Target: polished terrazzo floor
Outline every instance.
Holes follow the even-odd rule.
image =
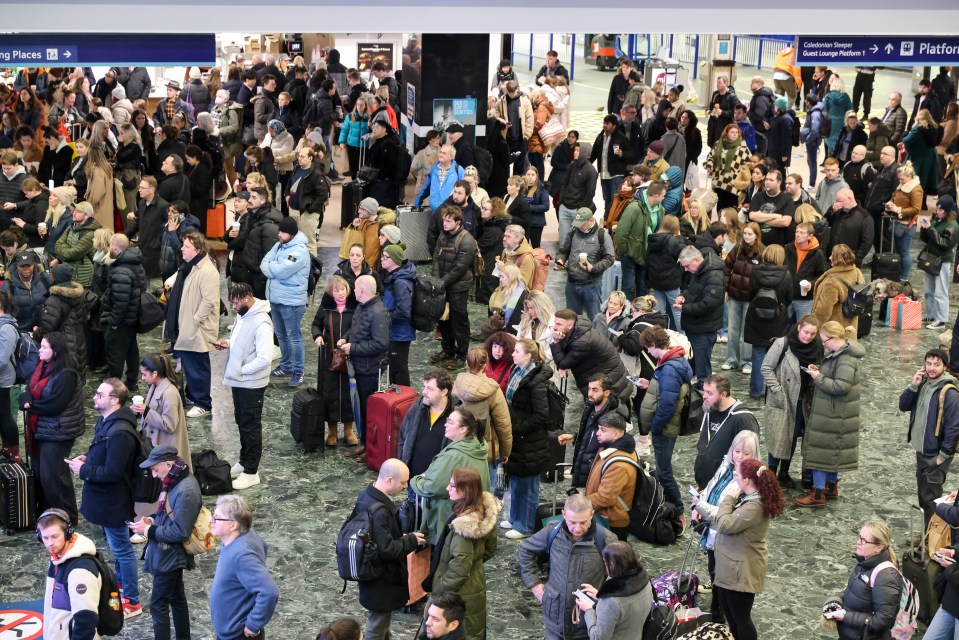
[[[863,342],[868,352],[863,380],[863,428],[859,470],[841,476],[842,498],[821,510],[802,510],[791,506],[769,530],[770,563],[766,591],[757,598],[754,613],[761,638],[834,638],[817,627],[817,613],[824,598],[843,589],[853,562],[855,531],[864,520],[879,517],[891,522],[900,549],[908,528],[908,510],[915,500],[914,457],[905,440],[906,418],[897,411],[897,399],[927,350],[936,344],[936,333],[927,330],[899,332],[878,325]],[[353,505],[356,494],[373,476],[367,469],[335,452],[307,455],[297,449],[287,431],[292,390],[277,384],[268,391],[264,419],[264,454],[261,469],[262,484],[242,492],[255,509],[255,527],[270,545],[269,566],[282,592],[277,612],[268,629],[271,637],[291,640],[312,639],[324,624],[341,615],[363,616],[353,584],[341,595],[333,551],[336,532]],[[489,639],[532,639],[544,637],[538,603],[522,586],[515,559],[518,543],[501,536],[498,554],[486,565],[489,591]],[[28,531],[9,537],[0,535],[0,602],[41,599],[47,563],[45,552]],[[222,354],[214,354],[214,409],[211,417],[189,421],[192,450],[211,448],[233,463],[239,448],[228,389],[219,384],[223,363]],[[207,597],[217,558],[215,553],[199,559],[197,571],[185,574],[195,639],[212,638]],[[685,543],[662,549],[633,541],[641,560],[653,576],[678,567]],[[674,467],[681,485],[691,483],[696,439],[687,437],[677,442]],[[426,367],[426,356],[439,346],[428,338],[414,343],[410,357],[415,387]],[[419,619],[415,614],[394,615],[393,638],[411,639]],[[152,638],[152,630],[148,613],[129,622],[120,638]],[[555,299],[563,301],[563,278],[551,274],[549,289]],[[734,396],[747,397],[747,377],[733,373]],[[583,401],[575,397],[568,414],[568,428],[577,424]],[[82,520],[80,530],[105,548],[102,533]],[[335,249],[322,249],[328,274],[335,268]],[[90,413],[90,427],[73,452],[84,452],[92,434],[93,417]],[[148,603],[151,577],[141,574],[141,594]],[[316,373],[316,350],[308,350],[308,371]],[[725,347],[716,345],[714,368],[724,361]],[[483,308],[471,304],[471,317],[486,317]],[[311,306],[303,320],[306,335],[315,307]],[[147,336],[145,346],[157,347],[156,336]],[[544,498],[551,496],[552,485],[544,485]],[[90,397],[98,380],[90,380]]]

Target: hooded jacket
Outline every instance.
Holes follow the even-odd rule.
[[[236,315],[231,331],[224,370],[223,384],[232,387],[259,389],[268,386],[273,350],[273,326],[270,314],[270,303],[265,300],[255,299],[254,303],[244,315]]]
[[[675,438],[679,435],[681,428],[681,414],[684,402],[688,401],[683,392],[683,385],[689,386],[694,372],[685,356],[684,347],[669,347],[660,359],[650,381],[640,409],[640,423],[647,426],[652,434]]]
[[[691,275],[688,287],[682,293],[685,301],[682,308],[681,321],[683,329],[690,333],[710,333],[718,331],[721,327],[725,292],[724,263],[716,254],[707,253],[697,271]]]
[[[618,255],[629,255],[638,265],[645,265],[647,258],[647,245],[648,237],[656,228],[665,208],[665,198],[662,205],[650,206],[647,189],[642,188],[637,190],[632,199],[627,205],[618,222],[615,238],[615,248]]]
[[[803,296],[799,284],[803,279],[814,284],[829,267],[826,257],[819,245],[819,240],[814,237],[809,239],[805,256],[802,262],[798,262],[799,249],[795,243],[788,244],[785,248],[785,264],[791,272],[793,280],[792,300],[808,300],[813,297],[813,287]]]
[[[595,194],[598,177],[598,173],[589,160],[591,153],[591,146],[587,143],[579,143],[580,149],[578,159],[571,163],[566,173],[562,189],[561,204],[565,207],[574,211],[582,207],[588,207],[591,211],[595,211],[596,206],[593,200]]]
[[[417,337],[411,323],[412,313],[412,303],[417,272],[415,266],[410,260],[406,260],[394,271],[385,275],[383,287],[384,289],[383,302],[390,315],[390,342],[413,342]]]
[[[484,435],[488,449],[488,460],[494,464],[501,458],[507,458],[511,456],[513,439],[509,408],[499,384],[482,373],[474,374],[467,371],[457,375],[453,385],[453,394],[461,400],[463,408],[469,410],[479,423],[485,425]]]
[[[98,420],[86,459],[79,472],[79,476],[84,482],[82,491],[81,513],[90,523],[104,527],[123,527],[126,521],[134,518],[133,494],[135,479],[134,462],[139,449],[139,443],[135,431],[138,417],[127,407],[123,406]]]
[[[647,239],[646,264],[647,268],[646,275],[648,288],[660,291],[668,291],[677,290],[681,287],[683,271],[681,266],[677,262],[679,255],[686,244],[681,236],[674,236],[669,233],[664,232],[650,234]]]
[[[46,578],[43,615],[44,636],[51,638],[71,638],[98,640],[101,636],[95,631],[99,621],[98,612],[99,598],[102,580],[93,561],[81,557],[95,555],[97,550],[93,541],[81,534],[75,533],[70,547],[59,557],[51,556]],[[56,589],[58,579],[63,588]],[[68,572],[66,576],[60,574]]]
[[[574,325],[562,340],[549,344],[556,369],[570,369],[581,393],[586,396],[588,380],[594,373],[604,373],[613,380],[613,393],[622,400],[628,398],[631,392],[631,383],[627,380],[625,368],[616,349],[609,340],[593,327],[591,321],[579,316]]]
[[[17,306],[16,319],[21,331],[32,332],[34,328],[39,325],[42,314],[44,303],[49,294],[48,289],[50,285],[49,275],[41,271],[39,266],[35,266],[29,288],[23,281],[17,268],[6,274],[6,278],[0,286],[0,290],[10,292]]]
[[[281,304],[291,306],[305,306],[307,302],[307,293],[308,279],[311,262],[306,236],[302,231],[298,231],[295,236],[286,243],[276,242],[259,263],[260,272],[267,278],[266,297],[273,304]]]
[[[547,364],[538,364],[525,376],[516,389],[508,406],[511,425],[511,451],[507,464],[507,471],[512,476],[531,476],[538,475],[547,470],[550,433],[549,412],[547,397],[547,388],[554,370]]]
[[[632,505],[636,486],[637,469],[628,463],[607,462],[621,457],[638,462],[633,435],[625,434],[622,437],[602,448],[594,459],[586,484],[585,492],[595,511],[599,515],[607,517],[611,527],[626,527],[629,523],[629,509]]]
[[[683,165],[672,165],[663,173],[663,179],[668,181],[667,191],[662,202],[662,208],[665,213],[678,216],[682,214],[684,192],[683,169]]]
[[[55,331],[62,332],[66,341],[78,363],[86,363],[86,339],[84,334],[89,317],[89,309],[84,298],[84,288],[79,282],[72,281],[54,285],[50,289],[50,295],[44,302],[38,330],[34,334],[34,339],[39,343],[43,336]]]
[[[750,303],[747,309],[743,339],[748,344],[769,347],[774,339],[786,335],[790,325],[789,316],[789,306],[793,300],[794,280],[787,266],[763,263],[753,269],[750,281],[749,292]],[[773,318],[758,317],[756,310],[756,297],[763,287],[775,291],[779,306],[777,315]]]
[[[611,394],[605,405],[598,411],[590,404],[586,402],[580,422],[580,426],[575,438],[571,474],[572,478],[571,487],[585,487],[600,447],[597,437],[598,425],[600,418],[609,413],[619,413],[623,419],[629,422],[629,409],[627,405],[621,402],[617,396]]]
[[[633,640],[636,636],[636,630],[643,629],[654,603],[654,595],[648,575],[641,567],[637,573],[618,577],[608,577],[598,589],[596,606],[583,614],[590,638],[607,638],[611,640]]]
[[[481,640],[486,637],[487,619],[487,584],[484,563],[493,557],[497,546],[496,523],[503,505],[490,493],[485,490],[482,496],[484,512],[482,516],[473,509],[453,518],[449,523],[449,529],[442,546],[433,579],[433,594],[456,593],[463,597],[466,604],[466,616],[463,624],[468,640]]]
[[[141,294],[146,286],[146,276],[142,263],[140,251],[131,246],[120,253],[107,268],[107,287],[101,298],[100,313],[100,321],[102,325],[111,326],[132,325],[136,323],[139,316]]]
[[[865,159],[878,171],[881,167],[880,160],[880,156],[882,148],[893,145],[891,140],[892,136],[892,132],[889,127],[884,124],[880,124],[876,131],[870,131],[865,144],[867,151]]]
[[[74,279],[81,285],[87,288],[91,284],[93,269],[93,257],[95,252],[93,248],[93,238],[95,231],[101,228],[100,223],[91,218],[82,224],[71,223],[60,237],[55,246],[55,255],[62,262],[68,263],[74,268]]]
[[[704,408],[704,414],[697,443],[697,454],[694,467],[694,473],[697,486],[705,488],[722,464],[737,434],[742,431],[751,431],[759,435],[759,424],[753,413],[739,401],[735,401],[728,410],[727,416],[714,432],[711,427],[712,423],[710,416],[711,411]]]
[[[422,496],[425,500],[423,520],[432,540],[438,541],[444,526],[452,513],[452,504],[446,489],[453,471],[456,467],[466,467],[474,469],[479,475],[482,481],[484,491],[490,491],[489,469],[486,443],[477,438],[475,434],[447,444],[435,457],[426,472],[411,479],[409,485],[418,496]]]

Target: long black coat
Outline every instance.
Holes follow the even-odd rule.
[[[142,263],[148,277],[160,277],[160,249],[164,224],[167,219],[168,202],[157,196],[149,206],[145,199],[141,199],[137,206],[136,218],[127,226],[126,233],[128,237],[139,234],[138,250],[142,255]]]
[[[84,329],[89,319],[89,309],[84,299],[84,287],[77,282],[72,281],[68,283],[54,285],[50,288],[49,297],[45,300],[39,324],[39,329],[34,335],[35,340],[40,341],[44,335],[56,331],[61,331],[72,354],[78,363],[86,363],[86,344]]]
[[[324,344],[319,353],[319,387],[324,397],[327,423],[345,422],[354,422],[349,386],[349,380],[346,372],[334,372],[329,370],[332,357],[332,351],[339,339],[349,332],[351,326],[356,305],[355,301],[347,300],[346,309],[341,313],[337,311],[335,301],[331,295],[324,294],[313,320],[311,331],[314,340],[319,336],[323,336]]]
[[[508,459],[507,466],[508,474],[516,476],[531,476],[538,475],[546,470],[548,459],[548,443],[549,411],[547,399],[547,386],[553,372],[549,364],[537,365],[522,379],[512,397],[509,407],[513,439],[512,451]]]
[[[358,512],[369,511],[371,516],[371,534],[377,548],[378,563],[383,567],[382,577],[369,581],[358,582],[359,600],[362,607],[370,611],[387,612],[404,607],[409,597],[408,588],[408,578],[406,557],[416,546],[415,538],[412,534],[402,535],[396,504],[382,492],[370,484],[358,496],[356,506]]]
[[[745,319],[744,341],[749,344],[769,347],[776,338],[785,336],[790,326],[788,308],[793,299],[793,277],[787,266],[764,263],[753,267],[751,274],[749,287],[750,301]],[[781,312],[773,319],[758,318],[753,303],[759,290],[764,287],[775,289]]]
[[[624,400],[629,397],[632,385],[626,378],[627,373],[616,349],[608,339],[593,327],[592,322],[582,317],[578,317],[574,326],[563,340],[550,345],[555,367],[559,369],[570,369],[579,390],[585,398],[589,378],[595,373],[605,373],[613,380],[613,393]]]

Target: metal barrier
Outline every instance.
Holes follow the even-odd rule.
[[[778,52],[783,48],[793,44],[793,41],[764,38],[755,36],[733,36],[733,58],[738,64],[755,67],[759,69],[769,69],[773,68]]]

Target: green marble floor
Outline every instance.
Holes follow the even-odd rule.
[[[765,592],[756,599],[754,615],[762,639],[831,638],[817,627],[817,612],[825,597],[841,590],[854,563],[855,532],[862,521],[879,516],[892,524],[899,549],[908,530],[908,508],[915,502],[914,455],[905,441],[906,418],[897,411],[897,399],[926,351],[937,343],[934,331],[897,332],[877,325],[863,343],[868,352],[863,380],[863,424],[859,470],[841,476],[842,498],[821,510],[803,510],[790,506],[769,531],[770,564]],[[269,627],[270,637],[292,640],[312,639],[325,623],[341,615],[363,616],[353,583],[341,594],[332,551],[337,530],[352,507],[357,492],[373,477],[371,471],[334,451],[306,456],[294,445],[287,430],[292,392],[284,382],[269,389],[264,414],[264,450],[260,485],[242,492],[254,507],[255,527],[270,545],[269,567],[282,592],[277,612]],[[486,566],[489,593],[488,638],[517,640],[543,638],[539,604],[521,584],[515,559],[518,543],[501,536],[498,553]],[[9,537],[0,535],[0,601],[42,599],[47,554],[28,531]],[[212,448],[232,463],[240,449],[228,390],[219,382],[223,367],[222,354],[214,354],[213,416],[189,421],[192,450]],[[217,559],[215,553],[199,559],[197,570],[185,575],[195,639],[211,638],[207,595]],[[678,568],[685,540],[663,549],[632,541],[651,576]],[[680,485],[691,484],[696,439],[686,436],[676,444],[674,468]],[[424,335],[412,347],[410,360],[415,387],[427,366],[425,357],[439,346]],[[148,613],[129,622],[121,638],[152,638],[152,630]],[[412,638],[419,618],[408,613],[394,616],[393,638]],[[747,398],[747,377],[735,372],[731,377],[735,396]],[[578,424],[583,400],[574,397],[568,412],[568,427]],[[555,300],[563,301],[563,278],[551,275],[549,290]],[[80,530],[105,548],[103,537],[96,528],[81,520]],[[317,351],[307,349],[307,368],[315,384]],[[92,435],[93,413],[88,431],[75,447],[74,454],[85,451]],[[324,249],[327,274],[335,269],[335,250]],[[141,594],[148,603],[151,577],[141,574]],[[724,361],[725,347],[717,344],[714,354],[714,369]],[[155,336],[145,336],[143,353],[159,344]],[[483,308],[471,304],[471,315],[478,320],[486,315]],[[303,319],[306,334],[315,309],[312,305]],[[553,486],[544,484],[544,498],[550,496]],[[90,380],[90,396],[99,380]]]

